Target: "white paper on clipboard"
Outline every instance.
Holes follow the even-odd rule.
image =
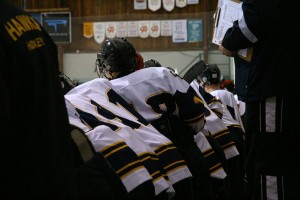
[[[223,38],[226,32],[233,24],[233,22],[239,19],[239,14],[241,11],[241,2],[236,0],[219,0],[216,12],[214,18],[215,21],[213,34],[212,43],[219,45]],[[236,53],[238,54],[242,57],[244,58],[248,58],[248,49],[241,49]]]

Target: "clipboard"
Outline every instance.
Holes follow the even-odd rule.
[[[214,15],[214,24],[212,42],[213,44],[220,45],[220,42],[223,38],[228,28],[232,27],[233,22],[238,19],[239,9],[241,1],[237,0],[218,0],[218,5],[216,11]],[[237,52],[237,55],[242,59],[248,62],[250,62],[252,58],[253,48],[254,47],[251,47],[246,49],[242,49]]]

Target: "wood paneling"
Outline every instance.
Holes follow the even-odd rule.
[[[98,50],[99,44],[96,43],[93,38],[89,39],[83,37],[83,23],[88,21],[93,22],[118,21],[141,20],[188,19],[197,19],[201,18],[203,21],[203,42],[191,43],[172,43],[172,37],[144,38],[128,38],[134,45],[138,51],[166,51],[197,50],[195,49],[207,50],[210,46],[210,36],[212,28],[212,16],[217,4],[217,0],[199,0],[199,4],[189,5],[183,8],[179,8],[175,7],[170,13],[162,8],[154,12],[148,9],[144,10],[134,10],[134,0],[12,0],[16,5],[25,7],[27,11],[68,10],[72,12],[72,43],[63,45],[64,52],[75,52],[76,50],[80,50],[80,52],[94,52]]]

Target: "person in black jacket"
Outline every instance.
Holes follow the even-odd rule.
[[[62,91],[58,77],[58,64],[57,47],[51,38],[34,18],[8,1],[0,0],[0,7],[0,114],[1,137],[0,142],[0,165],[1,195],[9,199],[77,199],[76,190],[75,171],[73,155],[74,146],[70,133],[70,127]]]
[[[299,88],[300,71],[299,60],[300,29],[299,16],[300,10],[295,0],[290,1],[276,0],[251,0],[243,2],[241,7],[242,11],[239,20],[235,21],[232,27],[228,29],[219,48],[223,55],[230,56],[234,56],[236,67],[236,92],[240,100],[246,101],[245,123],[246,139],[246,172],[248,185],[247,190],[248,193],[247,198],[256,200],[267,199],[300,199],[299,165],[296,161],[299,153],[298,140],[299,142],[299,130],[298,125],[300,122],[299,114],[300,110],[300,104],[295,102],[295,88]],[[235,54],[238,49],[253,47],[253,52],[251,62],[244,61]]]

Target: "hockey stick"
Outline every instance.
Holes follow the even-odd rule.
[[[184,74],[183,79],[189,83],[190,84],[193,80],[197,78],[197,76],[202,75],[208,68],[206,64],[203,60],[201,60],[196,63]]]

